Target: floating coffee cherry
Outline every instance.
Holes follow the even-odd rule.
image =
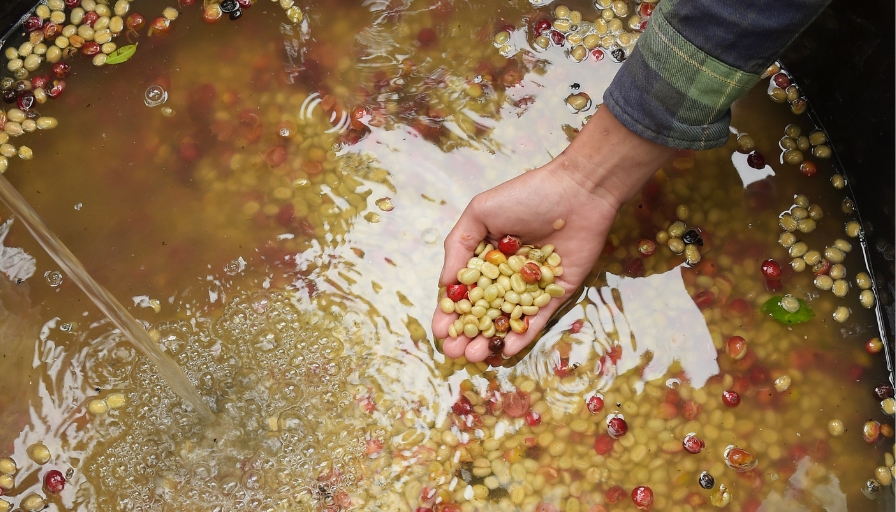
[[[37,31],[42,29],[43,25],[43,20],[38,16],[30,16],[25,19],[22,25],[25,31],[29,33]]]
[[[65,478],[61,472],[57,470],[49,470],[44,476],[44,488],[50,493],[56,494],[60,492],[64,489],[66,481]]]
[[[223,0],[220,4],[221,9],[223,13],[229,14],[241,8],[236,0]]]
[[[699,475],[698,480],[700,486],[704,489],[708,490],[713,488],[715,483],[714,478],[708,473],[705,471]]]
[[[86,25],[92,28],[96,22],[99,18],[99,15],[94,11],[88,11],[84,16],[82,20],[82,24]]]
[[[755,169],[763,169],[765,166],[765,160],[763,156],[758,152],[754,151],[748,155],[747,160],[747,164],[751,167]]]
[[[71,70],[71,65],[65,62],[62,61],[54,63],[51,67],[51,73],[54,77],[59,78],[65,78],[69,74]]]
[[[488,346],[490,353],[497,354],[501,353],[505,345],[504,338],[496,337],[489,340]]]
[[[164,17],[158,17],[150,24],[149,35],[157,34],[162,35],[167,35],[170,31],[170,26],[171,20]]]
[[[35,97],[33,91],[27,90],[19,93],[16,100],[17,105],[19,109],[27,112],[32,109],[36,102]]]
[[[140,14],[135,12],[130,14],[127,18],[125,23],[128,28],[132,30],[137,31],[143,28],[145,24],[145,18]]]
[[[823,258],[813,265],[812,270],[815,277],[824,275],[828,275],[832,266],[829,260]]]
[[[648,510],[652,505],[654,501],[654,494],[650,487],[644,486],[637,486],[632,490],[631,495],[632,500],[636,507],[641,510]]]
[[[791,85],[791,80],[786,74],[782,73],[777,73],[772,77],[772,81],[774,82],[776,86],[782,88],[780,89],[785,89]]]
[[[637,248],[639,252],[642,256],[647,257],[653,255],[656,249],[656,243],[652,240],[646,239],[642,239],[637,242]]]
[[[65,80],[58,79],[53,81],[47,86],[46,91],[47,95],[52,98],[56,98],[60,96],[64,92],[66,85]]]
[[[543,18],[536,22],[535,27],[535,35],[539,36],[552,28],[552,23],[549,19]]]
[[[85,42],[81,49],[81,53],[86,56],[91,57],[95,56],[101,52],[101,46],[97,43],[93,41]]]
[[[692,432],[687,434],[683,440],[683,448],[690,453],[695,454],[700,453],[705,446],[705,442],[698,438],[696,434]]]
[[[688,229],[682,236],[682,241],[686,244],[695,244],[700,240],[699,231],[695,229]]]
[[[724,452],[725,462],[729,467],[739,472],[745,472],[755,468],[759,461],[748,451],[730,444]]]
[[[229,19],[232,21],[238,20],[242,17],[243,13],[241,9],[237,9],[229,13]]]
[[[558,46],[564,46],[566,40],[564,34],[556,30],[550,30],[550,38],[553,43]]]
[[[800,170],[803,175],[807,177],[813,177],[817,172],[817,166],[813,162],[806,160],[808,161],[803,161],[800,165]]]
[[[31,78],[31,84],[33,89],[41,89],[45,88],[47,84],[51,81],[50,75],[43,75],[39,76]]]
[[[627,424],[623,418],[619,416],[615,416],[608,419],[607,423],[608,427],[608,435],[613,438],[617,439],[623,436],[627,433],[628,429]]]
[[[610,52],[612,59],[616,62],[622,62],[626,60],[626,55],[624,50],[620,48],[616,48]]]
[[[735,407],[739,405],[740,401],[740,397],[738,393],[734,391],[730,390],[726,390],[722,392],[722,400],[725,405],[729,407]]]
[[[604,405],[604,401],[602,397],[598,395],[595,395],[590,397],[587,401],[587,407],[591,414],[597,414],[603,409]]]
[[[764,276],[768,279],[776,281],[780,279],[781,275],[781,268],[779,264],[772,259],[767,259],[761,263],[761,271]]]
[[[866,352],[873,355],[880,353],[883,348],[883,344],[879,338],[873,338],[865,343],[865,348]]]
[[[875,387],[873,391],[874,396],[879,400],[883,400],[887,398],[891,398],[894,397],[894,390],[893,386],[887,383],[883,383]]]

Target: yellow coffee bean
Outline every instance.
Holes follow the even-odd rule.
[[[27,451],[30,458],[36,463],[41,465],[45,464],[51,459],[51,455],[49,450],[43,443],[39,442],[28,447]]]
[[[0,458],[0,474],[8,475],[12,475],[16,473],[18,469],[16,463],[12,458],[8,457]]]

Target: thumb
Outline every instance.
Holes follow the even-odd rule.
[[[440,285],[445,286],[456,283],[458,271],[466,266],[468,261],[473,255],[480,241],[484,240],[488,233],[488,229],[475,213],[471,211],[472,202],[463,213],[455,226],[447,236],[444,243],[445,257],[439,281]]]

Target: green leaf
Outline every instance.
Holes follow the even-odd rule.
[[[107,57],[105,63],[111,65],[123,63],[131,58],[137,50],[137,44],[134,44],[121,47],[110,53]]]
[[[785,310],[781,304],[782,296],[773,296],[761,306],[761,312],[771,315],[776,320],[787,325],[792,325],[806,322],[814,317],[814,313],[808,305],[801,299],[797,299],[799,303],[800,307],[797,311],[792,313]]]

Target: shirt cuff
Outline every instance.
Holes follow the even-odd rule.
[[[635,133],[647,139],[667,146],[686,149],[707,149],[724,145],[729,135],[730,105],[747,92],[759,80],[759,76],[736,69],[710,56],[693,45],[669,24],[664,14],[675,2],[660,2],[650,19],[648,28],[639,39],[635,49],[619,71],[604,95],[604,104],[620,122]]]

